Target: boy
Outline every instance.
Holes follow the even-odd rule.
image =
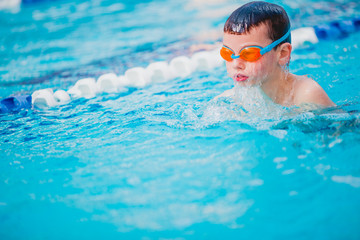
[[[226,60],[226,67],[229,75],[239,86],[259,86],[266,95],[272,99],[275,103],[285,106],[299,106],[307,104],[315,105],[321,107],[326,107],[335,106],[322,88],[313,80],[304,76],[297,76],[288,72],[286,68],[289,64],[292,47],[291,44],[290,21],[284,9],[278,5],[259,1],[245,4],[233,12],[227,20],[224,27],[223,46],[220,52],[221,56]],[[215,98],[234,96],[234,89],[230,89]]]

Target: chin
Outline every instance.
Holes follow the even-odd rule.
[[[261,84],[262,83],[252,80],[249,79],[245,81],[238,81],[234,80],[234,82],[235,86],[246,87],[260,86]]]

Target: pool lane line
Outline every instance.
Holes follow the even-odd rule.
[[[33,107],[46,108],[65,104],[73,99],[82,98],[94,98],[98,93],[105,92],[122,92],[131,87],[138,88],[143,88],[152,83],[165,82],[175,78],[182,78],[188,76],[196,71],[206,71],[223,65],[223,62],[218,53],[219,49],[212,51],[204,51],[193,54],[191,58],[184,56],[176,57],[169,62],[156,62],[152,63],[146,68],[139,67],[131,68],[125,71],[124,75],[117,76],[113,73],[102,74],[96,81],[94,78],[86,78],[78,80],[68,91],[58,90],[54,93],[52,89],[44,89],[38,90],[30,95],[18,95],[5,98],[0,101],[0,113],[9,113]],[[360,17],[349,20],[341,20],[333,21],[327,24],[322,24],[311,27],[298,28],[292,31],[292,44],[294,49],[310,43],[315,44],[322,40],[330,40],[346,38],[351,34],[360,30]]]

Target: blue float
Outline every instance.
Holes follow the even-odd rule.
[[[355,17],[352,21],[356,30],[359,31],[360,29],[360,17],[356,18]]]
[[[6,98],[0,101],[0,113],[4,113],[8,112],[17,111],[24,108],[31,108],[32,104],[31,103],[31,99],[32,101],[31,95],[21,95],[19,96],[15,96]]]
[[[333,21],[328,24],[324,24],[315,26],[314,27],[315,32],[318,38],[326,40],[343,38],[348,36],[349,34],[360,30],[360,18],[356,18],[349,20],[345,20]]]
[[[325,24],[321,25],[313,26],[316,34],[319,39],[327,40],[334,39],[338,39],[344,37],[344,35],[342,31],[338,28],[336,24],[334,25],[329,24]]]

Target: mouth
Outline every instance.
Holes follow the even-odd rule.
[[[235,74],[233,77],[234,80],[238,82],[242,82],[247,80],[248,78],[249,77],[241,74]]]

